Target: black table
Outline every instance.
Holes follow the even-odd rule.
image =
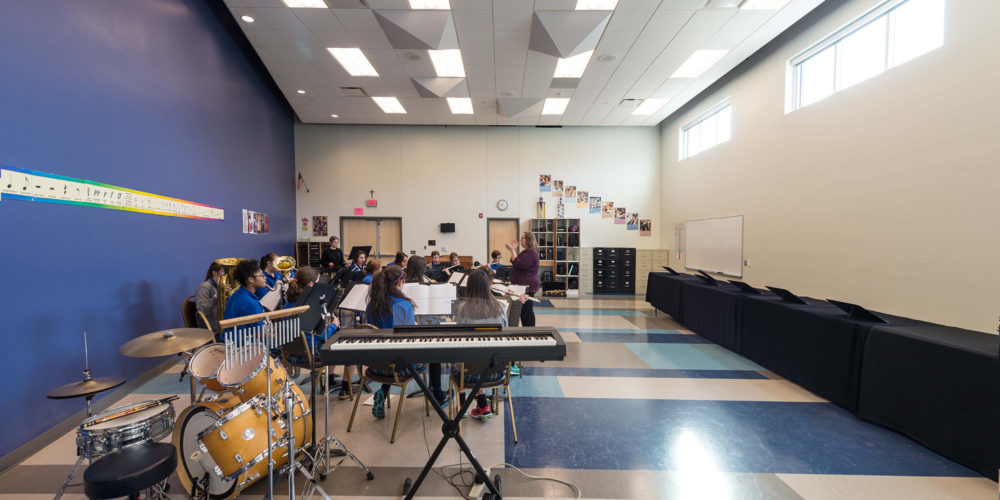
[[[721,282],[716,286],[704,284],[701,280],[696,282],[688,281],[683,283],[681,298],[681,314],[683,318],[683,325],[688,329],[734,352],[740,352],[741,336],[740,320],[743,299],[748,296],[730,283]]]
[[[669,315],[676,321],[683,324],[681,305],[683,284],[687,282],[702,282],[696,276],[688,274],[673,275],[666,272],[649,272],[646,296],[646,302],[650,303],[653,307]]]
[[[871,329],[864,350],[858,412],[859,416],[907,435],[935,451],[997,481],[1000,461],[1000,336],[934,324],[920,324],[911,326],[879,325]]]

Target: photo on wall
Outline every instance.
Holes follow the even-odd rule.
[[[627,217],[626,226],[626,230],[639,230],[639,213],[629,213]]]
[[[543,174],[539,174],[539,186],[540,192],[551,192],[551,175]]]
[[[244,209],[242,209],[242,222],[241,226],[243,235],[248,233],[248,210]]]
[[[315,236],[324,237],[328,236],[328,220],[327,216],[312,216],[313,224],[313,231],[312,235]]]
[[[563,197],[563,180],[553,180],[552,183],[552,192],[554,197]]]
[[[626,207],[615,207],[614,220],[614,224],[625,224],[626,214]]]
[[[568,185],[564,187],[564,197],[568,198],[573,199],[576,197],[576,187],[574,186],[568,186]]]
[[[651,236],[651,219],[641,219],[639,223],[640,232],[640,236]]]
[[[600,214],[601,210],[602,201],[601,203],[601,197],[589,197],[589,214]]]
[[[609,219],[613,218],[614,214],[614,201],[603,201],[602,204],[601,211],[602,219]]]
[[[589,193],[586,191],[577,191],[577,208],[587,208],[589,205]]]

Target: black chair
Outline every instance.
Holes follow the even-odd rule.
[[[128,447],[104,456],[91,464],[84,472],[84,491],[89,499],[106,499],[122,497],[138,500],[140,491],[147,490],[146,498],[166,498],[165,489],[159,486],[175,471],[178,459],[175,447],[168,443],[145,443]]]

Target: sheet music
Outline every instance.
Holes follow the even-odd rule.
[[[456,285],[460,285],[462,281],[466,278],[466,273],[456,272],[457,273],[452,273],[447,283]]]
[[[451,315],[451,302],[457,298],[457,291],[456,287],[449,284],[437,284],[425,285],[417,283],[408,283],[403,285],[403,293],[415,302],[414,309],[414,315]]]
[[[358,283],[353,286],[348,294],[347,294],[338,307],[344,309],[361,312],[366,311],[369,300],[369,284]]]
[[[282,287],[280,284],[263,296],[260,300],[261,305],[268,311],[274,311],[279,304],[282,293]]]

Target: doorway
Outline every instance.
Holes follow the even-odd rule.
[[[340,231],[342,246],[345,250],[345,256],[350,259],[349,253],[352,247],[361,246],[371,246],[370,256],[374,256],[384,263],[390,263],[395,256],[396,252],[401,251],[401,217],[384,217],[380,218],[368,217],[340,217]]]
[[[487,245],[487,257],[491,254],[493,250],[499,250],[502,254],[502,262],[506,265],[508,265],[512,256],[510,251],[506,248],[505,244],[510,242],[519,238],[519,219],[513,218],[489,218],[487,221],[487,232],[488,236]]]

